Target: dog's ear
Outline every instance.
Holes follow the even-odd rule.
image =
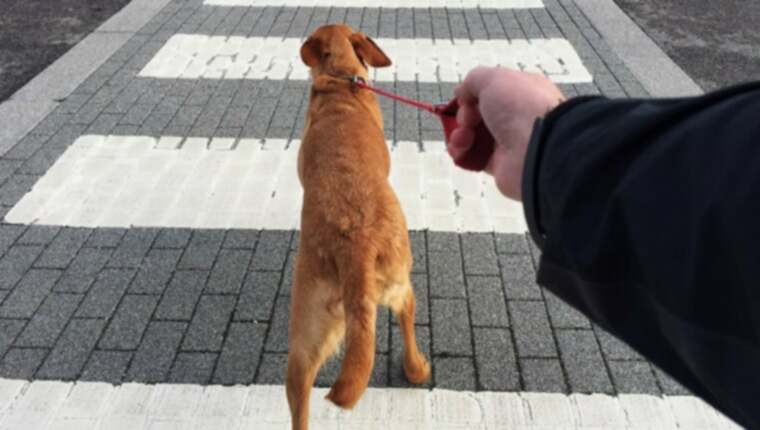
[[[390,59],[386,55],[375,43],[371,38],[360,32],[356,32],[350,36],[350,40],[354,49],[361,59],[365,61],[370,65],[374,67],[386,67],[392,64]]]
[[[307,66],[312,67],[316,66],[320,60],[322,47],[321,46],[321,42],[318,38],[309,37],[303,44],[300,50],[300,55],[302,60]]]

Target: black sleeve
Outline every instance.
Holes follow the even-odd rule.
[[[578,98],[565,102],[537,123],[528,149],[523,180],[524,208],[532,236],[542,250],[537,281],[643,354],[694,392],[744,426],[760,429],[760,200],[760,82],[692,98],[657,100],[611,100],[599,97]]]

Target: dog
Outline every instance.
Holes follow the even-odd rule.
[[[289,338],[286,391],[294,429],[307,429],[310,392],[319,368],[338,348],[345,337],[345,352],[339,375],[326,398],[339,407],[350,409],[357,403],[369,383],[374,363],[376,310],[378,305],[388,306],[398,319],[404,343],[404,369],[407,379],[414,384],[424,383],[430,377],[430,365],[417,346],[415,336],[415,299],[410,278],[413,263],[406,222],[398,199],[389,182],[390,156],[383,132],[383,121],[378,101],[372,92],[356,87],[349,78],[357,76],[368,80],[368,67],[387,67],[392,63],[385,54],[368,36],[345,25],[327,25],[319,28],[304,42],[300,50],[301,59],[310,68],[312,84],[304,132],[297,163],[298,176],[303,189],[300,244],[296,260],[290,307]]]

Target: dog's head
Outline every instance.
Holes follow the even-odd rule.
[[[386,67],[391,65],[391,61],[386,55],[374,42],[371,38],[360,32],[356,32],[350,26],[337,24],[321,26],[305,41],[301,48],[300,53],[303,62],[310,67],[313,77],[325,74],[333,76],[359,76],[367,78],[367,65],[374,67]]]

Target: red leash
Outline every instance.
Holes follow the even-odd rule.
[[[347,78],[354,85],[400,102],[429,112],[438,116],[442,123],[447,142],[452,131],[457,128],[456,115],[459,107],[456,98],[452,99],[449,103],[434,105],[398,95],[369,85],[364,79],[358,76]],[[454,160],[456,165],[466,170],[481,171],[485,169],[494,151],[495,140],[482,121],[475,130],[475,140],[469,150]]]

